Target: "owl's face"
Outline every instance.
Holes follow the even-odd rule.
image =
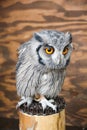
[[[37,59],[38,62],[40,66],[41,64],[44,68],[44,66],[50,69],[58,69],[67,68],[65,67],[69,64],[70,58],[71,53],[73,49],[72,43],[70,42],[72,42],[72,38],[70,33],[68,33],[64,34],[63,32],[59,32],[51,30],[47,31],[42,31],[38,33],[35,33],[33,39],[32,37],[32,42],[36,42],[35,43],[30,45],[33,46],[30,48],[34,48],[32,50],[34,53],[33,58],[34,56],[35,63]]]

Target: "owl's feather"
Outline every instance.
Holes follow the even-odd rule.
[[[61,90],[64,80],[65,76],[65,72],[66,68],[69,63],[70,57],[72,50],[73,47],[72,46],[71,40],[72,40],[71,34],[69,33],[63,34],[65,33],[61,32],[50,30],[44,30],[38,33],[35,33],[31,39],[31,40],[24,44],[19,48],[19,54],[18,61],[16,67],[16,75],[17,85],[16,83],[18,95],[22,97],[22,96],[27,97],[34,97],[34,95],[38,93],[50,98],[56,97]],[[54,52],[52,55],[48,55],[45,53],[45,49],[48,45],[48,47],[50,46],[54,47]],[[63,50],[67,45],[69,50],[67,54],[65,55],[62,54]]]

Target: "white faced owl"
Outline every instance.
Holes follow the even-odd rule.
[[[32,38],[27,42],[20,46],[19,50],[18,51],[19,55],[18,60],[16,67],[16,78],[17,84],[16,82],[17,91],[18,95],[23,99],[18,103],[18,107],[19,106],[25,102],[27,102],[28,105],[30,105],[35,95],[39,94],[40,95],[44,95],[41,97],[46,97],[39,101],[41,102],[44,110],[47,105],[51,107],[55,110],[56,109],[54,105],[45,98],[49,98],[51,99],[57,96],[61,90],[62,86],[64,81],[66,68],[69,63],[72,50],[73,50],[72,41],[72,37],[70,33],[65,33],[57,31],[51,30],[43,30],[39,32],[34,34]]]

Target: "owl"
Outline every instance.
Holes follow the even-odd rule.
[[[18,102],[17,107],[20,107],[23,103],[27,103],[28,107],[31,104],[34,99],[41,103],[43,110],[48,106],[52,108],[52,109],[56,111],[56,105],[53,105],[53,99],[58,96],[58,95],[60,92],[63,85],[64,80],[66,72],[66,69],[70,61],[71,51],[72,53],[73,48],[72,41],[72,37],[70,33],[69,32],[65,33],[53,30],[43,30],[39,32],[33,34],[32,38],[27,42],[23,44],[19,47],[18,52],[19,56],[18,57],[18,61],[16,67],[16,86],[18,95],[21,97],[21,100]]]

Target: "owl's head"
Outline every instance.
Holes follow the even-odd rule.
[[[65,67],[69,64],[71,53],[73,49],[72,42],[72,38],[71,34],[67,32],[67,33],[60,32],[52,30],[44,30],[40,32],[34,34],[33,37],[30,42],[30,52],[32,56],[32,59],[35,63],[44,67],[44,66],[50,69],[60,69],[67,68]]]
[[[72,42],[72,38],[71,34],[67,32],[67,33],[60,32],[51,30],[44,30],[38,33],[35,33],[31,41],[35,43],[32,43],[31,46],[31,50],[33,51],[34,55],[32,56],[36,59],[34,59],[36,63],[36,60],[38,60],[38,63],[44,67],[45,65],[47,68],[54,69],[58,69],[67,68],[65,67],[69,64],[71,53],[73,49]],[[36,55],[38,56],[34,56],[35,55]]]

